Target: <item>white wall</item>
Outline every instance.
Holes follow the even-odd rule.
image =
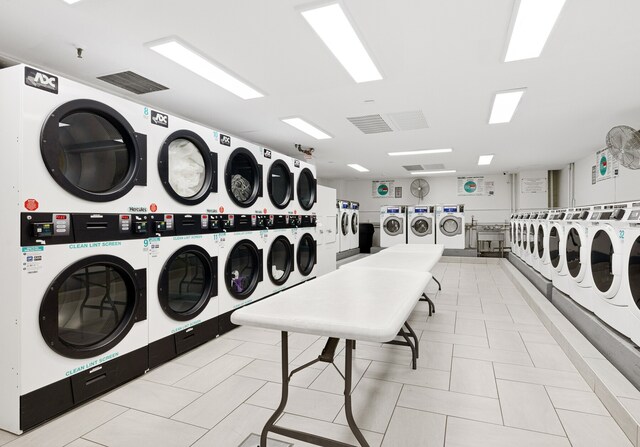
[[[548,192],[540,193],[525,193],[521,192],[522,178],[544,178],[548,186],[548,170],[533,170],[531,171],[522,171],[516,175],[516,210],[525,210],[548,209]]]
[[[575,164],[575,206],[579,206],[626,201],[634,201],[640,199],[640,170],[631,170],[620,166],[619,177],[598,182],[594,186],[592,183],[592,167],[596,162],[595,152],[588,156],[579,160]]]
[[[432,177],[427,179],[430,185],[430,193],[422,202],[422,204],[464,204],[467,222],[470,223],[472,217],[482,223],[495,223],[508,221],[511,213],[510,205],[511,193],[510,177],[506,175],[496,175],[492,176],[485,176],[485,181],[494,181],[496,193],[492,196],[470,196],[462,197],[457,195],[457,177]],[[396,179],[394,186],[403,188],[403,197],[399,199],[392,198],[380,199],[372,197],[372,184],[371,180],[353,181],[334,179],[319,180],[320,184],[337,189],[338,199],[360,202],[360,222],[379,223],[380,206],[397,204],[408,205],[418,204],[418,199],[412,196],[409,188],[413,178],[407,179]]]
[[[560,172],[557,185],[558,191],[558,208],[566,208],[570,206],[569,202],[570,198],[569,195],[570,193],[569,184],[570,178],[569,167],[567,164]]]

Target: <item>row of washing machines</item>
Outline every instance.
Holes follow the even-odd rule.
[[[511,237],[512,253],[520,258],[547,279],[552,281],[554,287],[570,297],[578,304],[598,317],[610,327],[640,346],[640,202],[627,202],[602,205],[514,214],[511,219]]]
[[[107,391],[231,329],[230,312],[314,277],[317,259],[316,230],[316,174],[313,166],[276,152],[31,67],[20,65],[0,70],[0,141],[5,156],[0,171],[3,194],[0,199],[5,218],[0,221],[3,249],[0,253],[3,309],[0,315],[0,429],[19,433]]]
[[[342,200],[337,200],[337,207],[338,229],[339,239],[338,238],[339,245],[338,252],[342,252],[359,248],[359,203],[357,202]]]
[[[465,249],[465,226],[464,205],[425,205],[407,206],[395,205],[393,206],[382,206],[380,212],[380,247],[388,247],[398,244],[431,244],[438,243],[449,249]]]

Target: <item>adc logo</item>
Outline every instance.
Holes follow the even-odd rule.
[[[300,161],[298,160],[294,160],[294,167],[300,168],[298,167],[300,167]]]
[[[220,134],[219,139],[220,144],[226,146],[231,146],[231,137],[223,134]]]
[[[150,117],[152,124],[153,124],[167,128],[168,126],[168,115],[152,110],[151,113]]]
[[[50,74],[39,71],[29,67],[25,67],[25,84],[29,86],[33,87],[56,94],[58,93],[58,77]]]
[[[272,159],[272,151],[266,148],[263,148],[263,154],[264,158]]]

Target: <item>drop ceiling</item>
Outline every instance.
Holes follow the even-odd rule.
[[[613,125],[624,124],[640,128],[640,28],[637,24],[640,8],[638,0],[568,0],[539,59],[503,63],[515,0],[345,0],[343,4],[383,76],[384,80],[356,84],[298,12],[310,2],[293,0],[192,0],[179,2],[166,0],[83,0],[71,6],[60,0],[0,0],[0,58],[33,64],[166,111],[299,157],[294,144],[315,148],[314,157],[321,178],[379,178],[412,176],[403,166],[440,164],[462,175],[558,168],[604,147],[605,134]],[[208,82],[150,50],[145,44],[174,35],[266,94],[263,98],[243,100]],[[526,92],[510,124],[487,125],[494,92],[525,87]],[[137,96],[96,78],[125,71],[133,71],[169,89]],[[281,122],[283,117],[300,116],[332,135],[333,139],[318,141]],[[365,134],[346,118],[380,115],[393,131]],[[387,152],[437,148],[454,147],[454,153],[389,158]],[[479,154],[496,154],[490,166],[476,166]],[[371,170],[360,174],[345,166],[353,162]],[[76,58],[76,47],[83,47],[83,59]]]

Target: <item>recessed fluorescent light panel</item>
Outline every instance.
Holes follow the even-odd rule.
[[[319,140],[332,138],[331,136],[312,125],[307,122],[301,118],[297,117],[282,119],[282,121],[303,132]]]
[[[442,153],[449,153],[454,150],[451,148],[444,148],[440,149],[436,149],[422,150],[411,151],[391,152],[388,153],[389,156],[403,156],[418,155],[422,155]]]
[[[489,124],[493,124],[506,123],[510,122],[521,99],[524,93],[524,89],[516,90],[496,93],[491,114],[489,121]]]
[[[340,5],[336,3],[314,9],[303,11],[302,15],[338,60],[357,83],[380,80],[382,76],[372,60]]]
[[[349,167],[356,170],[360,172],[369,172],[369,170],[360,165],[356,164],[348,164]]]
[[[172,40],[161,43],[149,45],[150,49],[160,54],[209,81],[215,84],[245,100],[263,97],[264,95],[243,82],[232,76],[225,71],[190,49],[175,40]]]
[[[412,175],[426,175],[443,174],[454,173],[457,171],[455,170],[438,170],[436,171],[419,171],[411,172]]]
[[[68,4],[73,4],[78,2],[81,0],[62,0]]]
[[[518,9],[505,59],[505,62],[514,61],[539,57],[562,9],[566,0],[520,0]]]
[[[483,155],[479,156],[478,163],[479,166],[490,165],[494,156],[493,154],[488,154],[490,155]]]

